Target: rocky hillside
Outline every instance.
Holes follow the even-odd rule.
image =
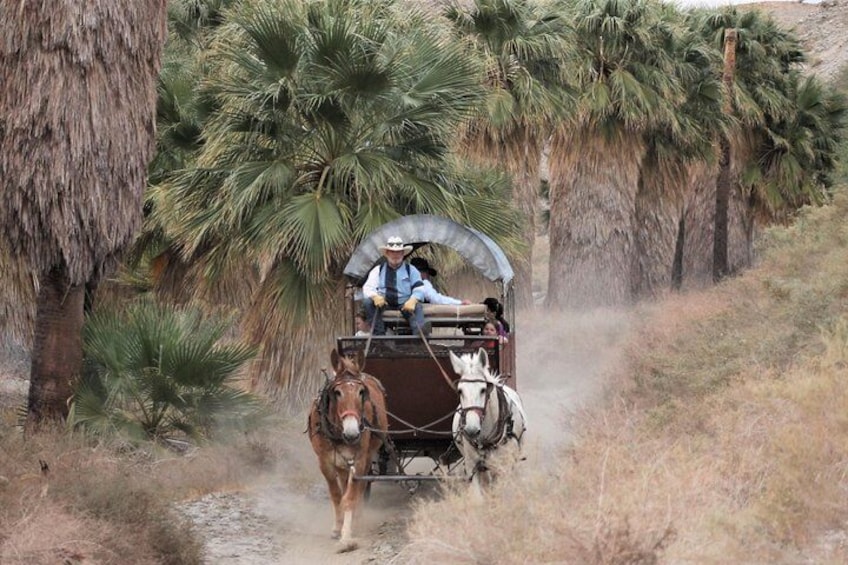
[[[806,47],[809,58],[809,69],[826,80],[832,80],[848,63],[848,0],[826,0],[819,4],[805,4],[793,2],[767,2],[747,5],[739,7],[761,9],[771,13],[778,22],[795,31]]]

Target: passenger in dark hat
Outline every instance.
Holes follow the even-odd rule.
[[[451,305],[466,305],[471,303],[467,300],[463,300],[444,295],[440,293],[434,288],[430,279],[432,277],[437,276],[437,271],[432,267],[426,259],[419,257],[415,257],[410,260],[410,264],[418,269],[421,275],[423,282],[422,289],[423,287],[424,301],[432,304]]]
[[[417,268],[422,275],[422,278],[425,274],[431,277],[438,276],[438,272],[433,268],[431,266],[427,260],[421,257],[415,257],[410,260],[411,264]]]

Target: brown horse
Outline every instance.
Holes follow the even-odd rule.
[[[328,381],[314,402],[309,416],[308,427],[312,447],[318,457],[321,472],[326,480],[335,515],[333,537],[340,538],[342,551],[356,549],[356,544],[352,542],[352,521],[359,508],[365,487],[365,482],[354,480],[354,476],[366,476],[377,452],[386,436],[388,423],[386,414],[385,393],[381,383],[373,376],[361,372],[363,360],[361,351],[355,360],[342,356],[334,349],[331,353],[331,360],[335,374],[333,379]]]

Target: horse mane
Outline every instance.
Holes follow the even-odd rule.
[[[486,381],[496,385],[497,386],[502,386],[505,381],[505,377],[498,373],[492,370],[491,366],[483,366],[479,364],[479,358],[477,353],[464,353],[460,355],[460,359],[467,364],[479,369],[480,374],[482,374]]]
[[[506,380],[504,376],[494,371],[490,368],[483,368],[483,372],[486,377],[486,380],[498,386],[502,386]]]
[[[361,377],[363,374],[359,365],[355,360],[343,356],[339,358],[339,365],[333,369],[335,369],[335,379],[344,378],[345,373],[357,378]]]

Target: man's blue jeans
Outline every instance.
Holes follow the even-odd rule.
[[[366,318],[367,323],[373,326],[372,335],[386,335],[385,327],[382,315],[383,309],[379,309],[375,307],[372,299],[368,297],[364,297],[362,303],[365,310]],[[404,318],[408,323],[412,331],[413,335],[418,335],[421,329],[424,325],[424,317],[422,303],[417,303],[413,313],[407,312],[399,308],[393,308],[387,305],[384,309],[394,309],[399,310]]]

